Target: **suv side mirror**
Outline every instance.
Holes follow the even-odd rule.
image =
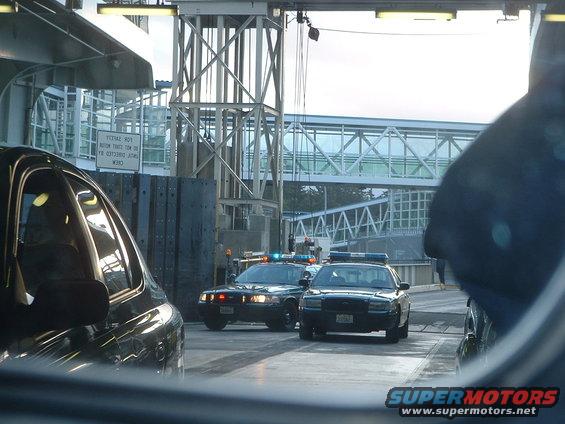
[[[299,284],[302,288],[307,289],[309,287],[310,281],[307,279],[304,278],[299,280]]]
[[[72,281],[65,280],[61,281],[50,281],[42,284],[38,287],[35,297],[26,314],[26,328],[33,333],[40,331],[55,330],[63,330],[97,323],[106,319],[109,311],[109,295],[106,286],[101,282],[94,280],[86,280]]]
[[[410,285],[410,284],[405,282],[401,282],[399,286],[399,289],[402,290],[409,290],[411,286]]]

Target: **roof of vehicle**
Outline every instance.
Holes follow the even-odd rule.
[[[0,152],[3,156],[3,159],[13,162],[17,161],[17,160],[27,156],[29,157],[34,156],[49,158],[51,161],[75,168],[71,163],[56,155],[48,151],[42,149],[21,145],[23,146],[0,146]]]
[[[25,146],[0,146],[0,156],[2,160],[7,162],[8,165],[14,165],[24,158],[36,157],[40,161],[45,160],[45,161],[55,165],[60,168],[72,171],[79,174],[85,178],[92,182],[91,178],[82,170],[78,168],[68,161],[48,151],[36,148]]]
[[[264,265],[262,266],[271,265],[290,265],[298,267],[310,266],[314,266],[313,265],[305,263],[289,262],[279,261],[281,262],[263,262],[255,264],[254,266],[259,265]]]

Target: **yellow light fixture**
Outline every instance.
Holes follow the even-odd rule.
[[[97,200],[97,196],[93,194],[92,193],[92,197],[87,200],[85,200],[81,203],[84,205],[89,206],[93,206],[97,205],[98,201]]]
[[[141,16],[174,16],[178,15],[178,9],[176,5],[170,5],[158,4],[154,5],[144,4],[127,4],[111,3],[97,4],[97,14],[114,15]]]
[[[456,11],[433,11],[415,10],[411,11],[403,10],[381,10],[383,11],[376,10],[376,19],[392,19],[415,20],[447,20],[447,21],[455,19],[457,14]]]
[[[48,200],[49,198],[49,193],[42,193],[37,196],[36,197],[32,202],[34,206],[39,207],[43,206]]]
[[[16,13],[18,10],[17,4],[15,2],[11,1],[0,1],[0,13]]]
[[[543,15],[543,20],[547,22],[565,22],[565,13],[548,13]]]

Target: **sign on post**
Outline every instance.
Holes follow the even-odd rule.
[[[141,138],[139,134],[106,131],[98,130],[97,135],[96,168],[103,168],[135,171],[139,171],[140,167],[141,153]]]

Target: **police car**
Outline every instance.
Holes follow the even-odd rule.
[[[314,279],[310,282],[299,303],[300,339],[311,340],[314,334],[324,335],[327,331],[344,332],[360,332],[385,331],[387,340],[394,343],[408,335],[410,300],[405,291],[411,286],[402,282],[394,269],[387,265],[388,255],[380,253],[329,252],[329,265],[323,265]]]
[[[202,292],[199,298],[198,311],[208,329],[216,331],[222,330],[229,322],[239,321],[252,322],[264,322],[272,331],[288,331],[294,329],[298,320],[298,302],[310,278],[316,274],[320,266],[316,265],[316,257],[309,255],[270,254],[262,257],[262,262],[250,267],[228,284],[216,287]],[[299,285],[300,280],[304,286]]]

